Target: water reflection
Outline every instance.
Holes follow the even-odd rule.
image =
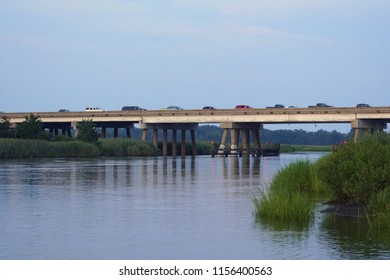
[[[255,221],[251,196],[261,188],[266,188],[276,172],[290,161],[304,158],[308,155],[282,155],[274,158],[252,157],[237,157],[221,158],[201,157],[109,158],[72,160],[60,159],[0,162],[0,259],[42,258],[47,259],[195,259],[343,259],[384,259],[389,258],[390,246],[389,236],[370,231],[364,225],[342,220],[336,220],[319,212],[312,222],[304,224],[286,223],[270,220]],[[318,155],[309,157],[314,160]]]
[[[341,217],[336,217],[331,214],[326,214],[321,226],[323,240],[327,245],[333,247],[340,255],[340,259],[390,259],[390,230],[370,229],[366,223],[360,222],[355,218]]]

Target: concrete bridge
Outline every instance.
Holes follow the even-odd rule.
[[[39,117],[44,127],[57,135],[61,129],[62,133],[71,136],[72,128],[77,136],[77,123],[86,120],[91,120],[102,129],[103,138],[105,137],[107,128],[114,128],[114,137],[118,137],[118,128],[126,128],[127,136],[130,137],[130,130],[136,123],[143,131],[142,138],[145,142],[148,130],[153,130],[152,142],[156,147],[158,140],[158,130],[163,130],[163,155],[167,155],[167,131],[172,129],[172,144],[173,156],[176,156],[177,130],[181,131],[182,156],[184,152],[185,136],[187,130],[191,131],[191,141],[193,153],[195,155],[195,134],[198,124],[205,123],[212,123],[219,124],[224,131],[218,153],[222,153],[225,148],[227,136],[230,131],[231,138],[231,153],[237,153],[239,135],[241,134],[242,147],[244,156],[249,152],[249,139],[251,133],[255,149],[260,149],[260,138],[259,133],[264,124],[340,123],[350,123],[354,131],[355,140],[364,132],[385,129],[390,121],[390,106],[384,107],[326,107],[304,108],[266,108],[240,109],[194,110],[159,110],[137,111],[113,111],[45,112],[0,113],[0,118],[7,117],[14,126],[24,121],[26,116],[33,114]]]

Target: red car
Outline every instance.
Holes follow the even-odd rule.
[[[236,105],[235,109],[241,110],[244,109],[251,109],[253,108],[248,105]]]

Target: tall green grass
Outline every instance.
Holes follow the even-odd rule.
[[[342,203],[361,205],[365,207],[366,211],[366,219],[370,226],[390,229],[390,136],[385,133],[374,133],[376,134],[367,135],[355,143],[352,142],[341,146],[334,152],[320,159],[316,164],[319,178],[327,185],[333,194],[334,199]]]
[[[370,226],[374,228],[383,228],[390,229],[390,187],[388,187],[383,190],[379,192],[372,194],[368,202],[367,207],[367,219]]]
[[[108,156],[147,156],[158,155],[159,151],[150,144],[139,140],[127,139],[105,139],[95,144],[72,140],[62,141],[29,140],[27,139],[0,139],[0,159],[25,158],[42,158],[65,157],[85,157]]]
[[[321,193],[327,193],[324,185],[318,180],[314,166],[308,161],[297,161],[290,164],[276,174],[270,185],[268,192],[262,191],[258,196],[253,198],[255,209],[256,218],[265,218],[280,219],[290,221],[310,221],[314,216],[314,203],[316,194]]]
[[[390,136],[382,133],[365,136],[356,143],[350,143],[340,146],[338,150],[320,159],[317,163],[318,176],[324,183],[328,185],[337,200],[343,201],[347,201],[353,204],[363,204],[367,205],[372,195],[382,191],[390,186]]]
[[[332,146],[326,145],[293,145],[281,144],[280,152],[282,153],[301,152],[331,152],[332,150]]]
[[[114,139],[102,139],[100,143],[101,154],[104,156],[152,156],[159,155],[159,150],[156,149],[149,143],[138,140],[126,138],[118,138]]]
[[[14,139],[0,139],[0,159],[23,158],[40,158],[63,157],[88,157],[101,155],[97,146],[79,141],[59,142],[51,142],[43,140]]]

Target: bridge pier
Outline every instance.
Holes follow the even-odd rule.
[[[46,123],[45,125],[44,123],[44,128],[49,130],[49,133],[53,135],[53,136],[57,136],[61,134],[62,135],[67,135],[68,137],[72,137],[71,128],[72,130],[71,124],[69,123]]]
[[[383,120],[376,120],[372,119],[368,120],[358,119],[351,122],[351,126],[353,129],[353,139],[355,143],[361,136],[362,136],[370,132],[372,133],[378,131],[382,131],[387,128],[387,123]]]
[[[190,131],[191,139],[191,151],[193,156],[197,155],[196,154],[196,142],[195,131],[199,124],[191,123],[188,124],[184,123],[173,123],[151,124],[147,124],[141,123],[140,127],[143,131],[142,136],[142,140],[146,142],[147,136],[146,138],[148,129],[153,129],[152,142],[155,148],[158,148],[158,130],[162,130],[162,153],[164,157],[169,155],[168,145],[169,147],[168,135],[168,131],[172,131],[172,140],[171,144],[172,149],[171,154],[173,156],[177,156],[177,130],[181,130],[181,156],[186,156],[186,133],[188,129]]]
[[[242,154],[244,156],[248,156],[251,154],[250,145],[250,134],[252,134],[252,140],[254,148],[252,152],[256,155],[260,155],[260,130],[264,127],[259,123],[221,123],[220,127],[224,129],[220,145],[218,151],[218,155],[225,155],[226,151],[225,150],[227,137],[230,130],[230,155],[239,155],[239,140],[241,134]]]

